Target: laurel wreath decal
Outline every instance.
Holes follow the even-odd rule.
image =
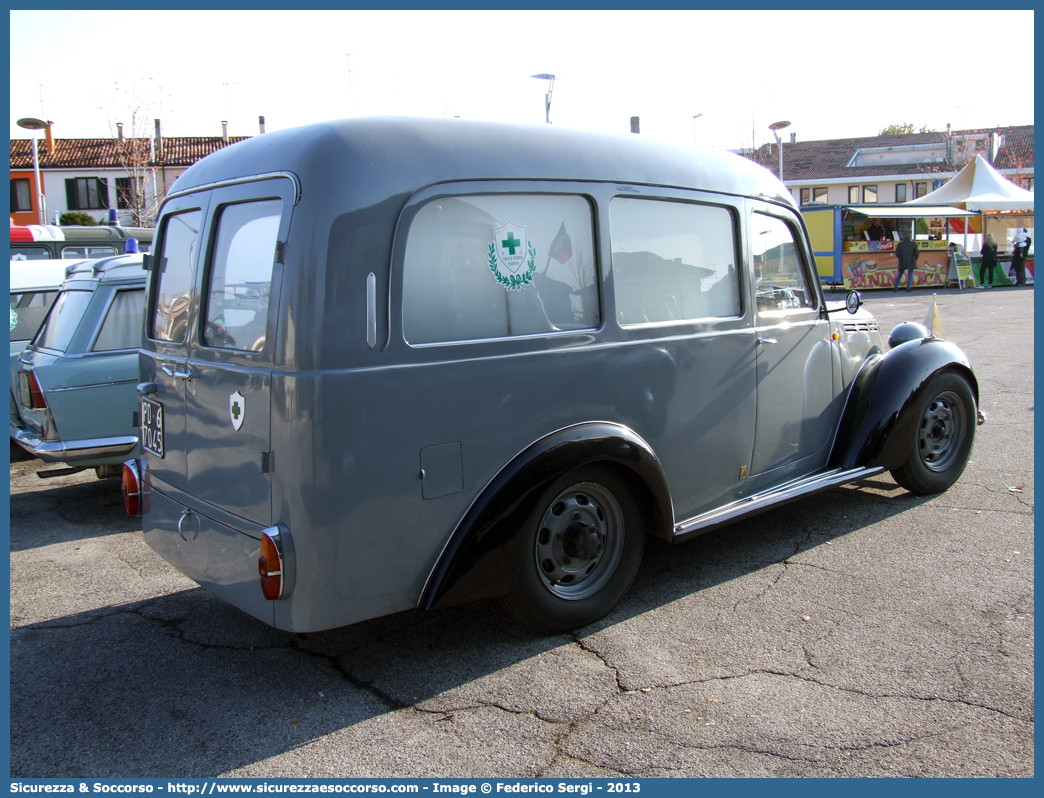
[[[496,255],[495,242],[490,242],[488,249],[488,261],[489,267],[496,280],[508,290],[523,290],[533,282],[533,276],[535,272],[535,261],[536,251],[532,242],[528,242],[528,269],[520,275],[504,275],[500,272]]]

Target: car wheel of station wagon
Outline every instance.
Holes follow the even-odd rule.
[[[609,469],[584,466],[566,474],[547,489],[528,521],[522,551],[522,560],[516,589],[504,599],[509,611],[526,624],[545,631],[566,631],[588,624],[606,615],[619,601],[633,579],[641,560],[644,544],[642,517],[632,489],[626,480]]]
[[[964,377],[952,372],[944,372],[933,379],[926,398],[920,410],[919,423],[908,461],[891,473],[897,484],[920,496],[946,491],[961,475],[969,458],[974,438],[976,412],[974,398],[970,385]]]

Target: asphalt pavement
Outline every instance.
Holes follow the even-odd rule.
[[[411,611],[308,637],[276,632],[208,594],[166,564],[143,543],[140,522],[124,514],[117,480],[98,481],[91,472],[41,481],[32,462],[11,464],[11,776],[16,777],[301,777],[1016,776],[1033,776],[1034,307],[1032,289],[939,290],[937,301],[947,338],[964,348],[976,370],[987,424],[978,428],[973,456],[961,480],[945,494],[913,497],[884,475],[796,502],[675,547],[651,541],[635,584],[613,615],[574,634],[543,637],[526,631],[489,601],[433,612]],[[885,333],[902,320],[923,321],[931,292],[863,294]]]

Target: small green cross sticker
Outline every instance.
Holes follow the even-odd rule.
[[[502,240],[502,247],[509,249],[512,256],[515,255],[515,249],[521,246],[521,241],[515,238],[513,232],[509,232],[508,238],[506,240]]]
[[[229,410],[233,428],[237,431],[241,428],[245,415],[245,400],[241,393],[237,391],[229,397]]]

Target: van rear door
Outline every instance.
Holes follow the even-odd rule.
[[[186,421],[188,493],[195,497],[261,525],[271,524],[271,391],[278,298],[281,281],[281,244],[287,240],[295,191],[290,179],[276,178],[215,189],[211,197],[206,256],[201,259],[202,272],[199,286],[199,309],[189,347],[185,416]]]
[[[174,198],[166,203],[161,221],[149,282],[144,341],[139,354],[139,372],[145,388],[141,397],[140,418],[143,447],[151,476],[176,489],[187,489],[187,445],[185,425],[185,401],[189,373],[187,367],[189,332],[198,302],[193,301],[193,287],[210,197],[209,191]]]

